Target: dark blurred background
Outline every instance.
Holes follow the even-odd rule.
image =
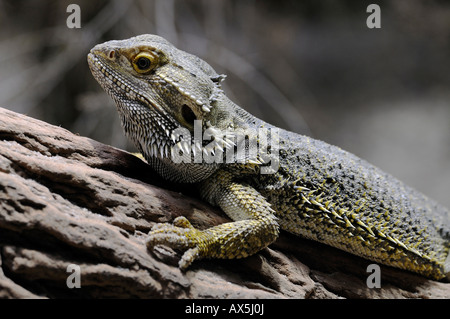
[[[207,0],[93,1],[12,1],[1,0],[0,5],[0,106],[58,125],[80,134],[120,148],[135,151],[124,136],[113,103],[91,76],[86,60],[87,53],[95,44],[113,39],[122,39],[145,33],[159,34],[183,50],[196,54],[211,64],[217,71],[229,75],[223,85],[229,97],[255,115],[275,125],[337,145],[367,160],[450,208],[450,1],[425,0],[359,1],[312,0],[308,1]],[[366,24],[367,5],[375,2],[381,7],[381,29],[369,29]],[[70,29],[66,27],[67,7],[71,2],[81,6],[81,29]]]

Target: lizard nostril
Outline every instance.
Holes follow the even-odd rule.
[[[115,57],[115,52],[116,51],[112,50],[108,53],[110,54],[108,55],[110,59],[114,59]]]

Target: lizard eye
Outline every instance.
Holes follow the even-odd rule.
[[[133,66],[136,72],[143,74],[143,73],[147,73],[152,70],[154,69],[154,68],[158,63],[158,57],[147,52],[141,52],[134,58],[133,62]]]

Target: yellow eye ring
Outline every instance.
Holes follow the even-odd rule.
[[[140,52],[133,60],[133,67],[135,71],[142,74],[147,73],[154,69],[155,67],[158,63],[158,57],[150,53],[146,52]]]

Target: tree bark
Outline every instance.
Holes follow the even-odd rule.
[[[0,108],[0,298],[91,298],[95,297],[130,298],[412,298],[450,298],[450,283],[432,281],[411,273],[381,266],[381,288],[368,288],[367,281],[371,273],[366,270],[371,262],[324,245],[283,233],[278,241],[252,257],[240,260],[198,260],[184,273],[176,266],[182,253],[160,246],[149,252],[144,243],[146,235],[154,223],[169,222],[183,214],[197,227],[205,228],[228,221],[221,211],[208,205],[186,191],[190,186],[170,185],[159,178],[146,163],[126,152],[35,119]],[[80,288],[70,288],[75,283],[78,273]],[[77,267],[75,271],[69,265]]]

